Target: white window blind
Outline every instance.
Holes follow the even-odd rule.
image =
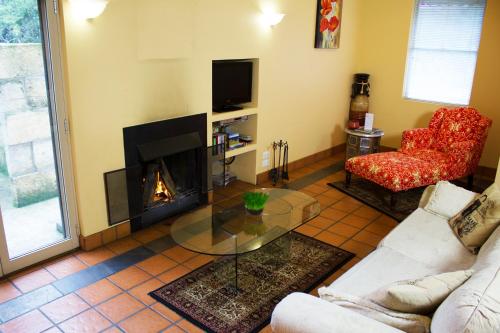
[[[486,0],[416,0],[412,31],[410,37],[405,78],[404,94],[406,98],[451,104],[467,105],[469,102],[475,69]]]

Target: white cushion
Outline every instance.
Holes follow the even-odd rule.
[[[477,256],[476,262],[474,264],[473,269],[478,270],[484,269],[488,267],[488,266],[492,266],[499,265],[500,261],[500,227],[497,227],[495,231],[491,235],[481,248]]]
[[[419,202],[419,208],[423,208],[428,204],[430,199],[432,195],[435,190],[436,186],[434,185],[431,185],[427,186],[423,193]]]
[[[432,332],[436,333],[445,332],[469,333],[482,332],[500,332],[500,228],[497,228],[480,250],[476,262],[472,267],[475,271],[472,277],[450,295],[441,305],[434,314],[431,326]]]
[[[318,291],[320,298],[375,320],[409,333],[428,333],[430,326],[430,318],[425,316],[413,314],[394,311],[383,307],[376,304],[367,299],[346,294],[332,292],[330,288],[320,288]]]
[[[446,181],[438,182],[427,203],[424,208],[428,212],[436,214],[445,218],[445,219],[449,219],[457,214],[477,197],[477,193],[469,191],[461,187],[459,187]]]
[[[439,272],[444,272],[468,269],[474,262],[475,256],[467,250],[455,236],[445,219],[419,208],[409,216],[394,229],[380,242],[379,247],[388,247],[428,266],[434,267],[438,268]]]
[[[379,248],[371,253],[332,283],[329,287],[335,292],[346,293],[357,296],[363,296],[396,281],[419,278],[428,275],[436,274],[442,272],[434,268],[429,267],[389,248]]]
[[[372,301],[386,308],[407,313],[428,314],[434,311],[444,300],[454,290],[464,283],[472,274],[473,270],[464,270],[460,271],[443,273],[424,277],[414,280],[399,281],[382,288],[367,296]]]
[[[496,267],[491,266],[487,269],[482,270],[474,273],[472,277],[463,285],[454,291],[438,308],[435,313],[431,325],[431,329],[433,333],[445,333],[449,332],[460,333],[492,333],[500,332],[500,269],[497,264]]]
[[[403,333],[402,331],[374,320],[311,295],[302,293],[292,293],[279,302],[273,312],[271,320],[271,326],[274,333],[364,333],[368,332],[373,333]]]

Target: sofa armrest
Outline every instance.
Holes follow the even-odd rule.
[[[273,312],[271,322],[273,332],[278,333],[368,333],[402,333],[402,331],[367,317],[311,295],[302,293],[292,293],[283,299],[276,307]]]
[[[434,133],[428,128],[414,128],[416,129],[407,130],[403,131],[400,151],[404,152],[409,151],[416,149],[426,149],[430,148],[433,143],[434,139]]]

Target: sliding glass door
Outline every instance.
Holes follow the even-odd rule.
[[[0,253],[3,272],[8,273],[69,250],[78,246],[76,216],[69,143],[69,131],[65,105],[57,0],[0,0]]]

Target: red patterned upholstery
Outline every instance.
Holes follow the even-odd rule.
[[[401,147],[398,152],[379,153],[355,157],[350,159],[346,162],[346,170],[376,183],[395,192],[436,183],[440,180],[451,180],[471,175],[476,171],[481,155],[492,121],[478,113],[474,108],[464,108],[451,109],[441,108],[435,112],[427,128],[421,128],[404,131],[402,137]]]

